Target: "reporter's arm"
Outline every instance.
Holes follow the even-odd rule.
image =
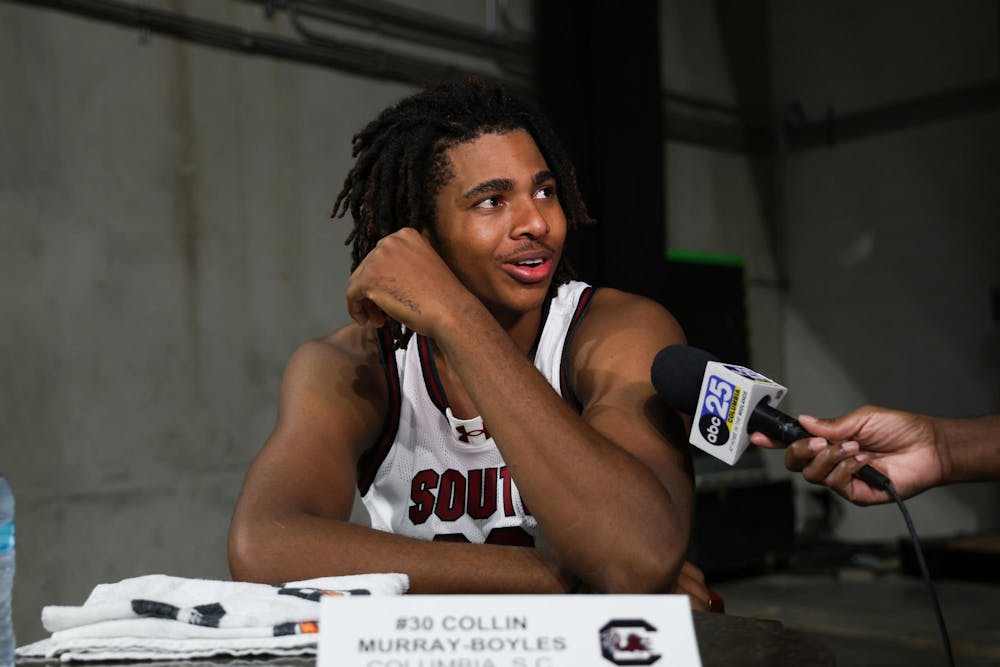
[[[950,418],[932,418],[932,423],[942,460],[943,468],[943,483],[1000,480],[1000,414],[975,418],[956,419]]]
[[[886,492],[875,489],[853,476],[863,466],[872,465],[888,476],[901,497],[908,498],[932,487],[950,483],[1000,478],[1000,416],[965,419],[942,419],[874,406],[865,406],[834,419],[819,419],[804,414],[799,419],[803,426],[818,437],[795,442],[786,450],[785,461],[788,470],[801,471],[807,481],[827,486],[855,504],[864,505],[888,502],[892,499]],[[751,435],[751,442],[763,447],[781,447],[759,432]]]

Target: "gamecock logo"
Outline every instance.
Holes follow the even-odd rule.
[[[602,654],[604,658],[617,665],[650,665],[662,658],[661,654],[654,652],[654,636],[657,630],[654,626],[642,619],[617,619],[608,622],[600,631],[600,639]]]

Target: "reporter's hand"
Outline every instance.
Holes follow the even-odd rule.
[[[867,406],[833,419],[825,420],[803,415],[798,419],[803,427],[818,437],[798,441],[789,446],[785,455],[785,465],[789,470],[802,473],[804,478],[813,483],[827,486],[846,499],[858,505],[867,505],[888,502],[891,498],[886,492],[874,489],[853,475],[866,464],[872,464],[889,477],[898,493],[905,499],[938,484],[944,479],[944,464],[932,421],[924,416],[872,406]],[[753,433],[750,439],[753,444],[767,448],[783,446],[760,433]]]

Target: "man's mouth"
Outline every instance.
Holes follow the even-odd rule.
[[[552,259],[548,257],[536,257],[532,258],[527,258],[509,262],[504,262],[502,265],[505,271],[516,280],[523,283],[536,283],[546,280],[550,275],[552,268]]]

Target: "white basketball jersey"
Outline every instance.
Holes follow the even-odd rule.
[[[488,428],[480,417],[464,420],[453,417],[437,374],[430,342],[424,336],[413,335],[405,348],[393,351],[390,337],[382,330],[379,339],[389,392],[389,403],[386,424],[378,441],[359,460],[358,487],[374,528],[416,538],[530,546],[541,540],[537,522],[524,504]],[[580,407],[570,390],[565,365],[571,339],[595,292],[588,284],[575,281],[562,285],[544,307],[541,329],[533,350],[533,363],[556,390],[579,411]]]

